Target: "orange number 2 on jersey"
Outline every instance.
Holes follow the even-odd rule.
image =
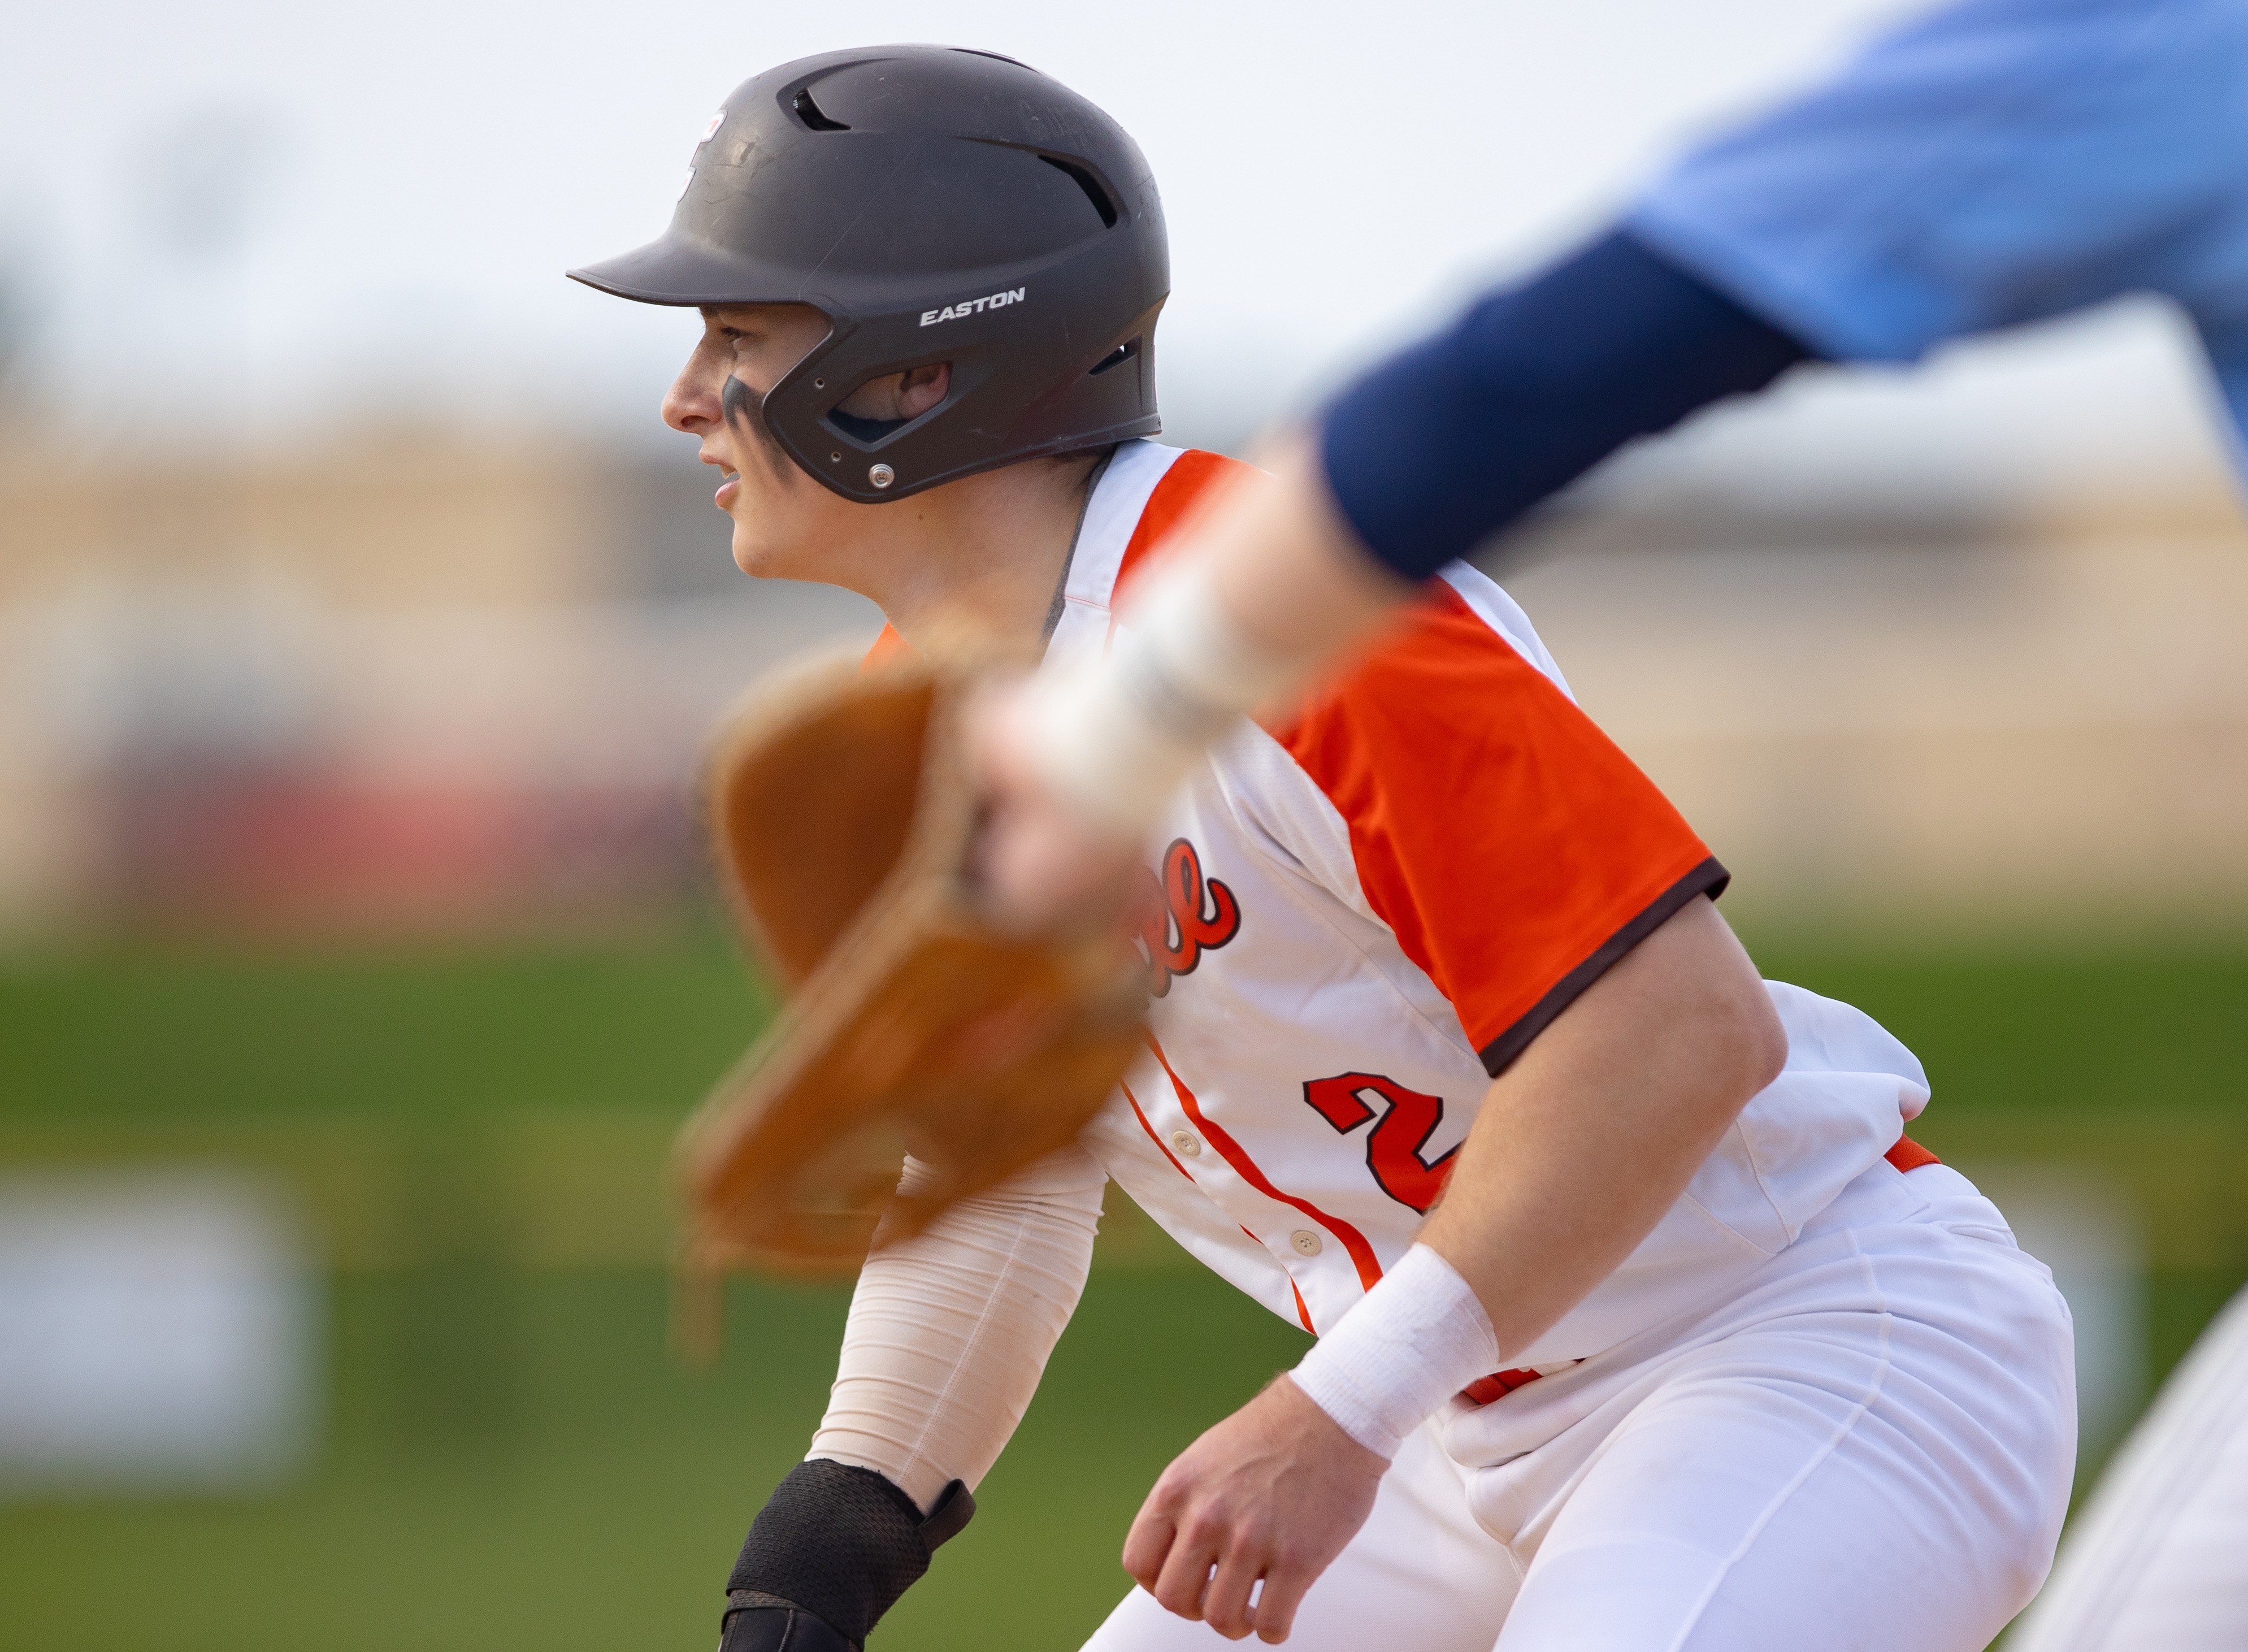
[[[1347,1134],[1376,1117],[1366,1097],[1370,1093],[1388,1105],[1366,1140],[1367,1163],[1376,1183],[1391,1197],[1423,1215],[1434,1204],[1448,1177],[1456,1146],[1431,1164],[1421,1154],[1443,1118],[1443,1099],[1414,1091],[1385,1076],[1353,1072],[1304,1083],[1305,1100],[1338,1132]]]

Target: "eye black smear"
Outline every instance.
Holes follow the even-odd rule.
[[[758,422],[755,417],[751,393],[746,385],[737,377],[730,375],[723,387],[722,406],[727,422],[744,422],[755,426]]]

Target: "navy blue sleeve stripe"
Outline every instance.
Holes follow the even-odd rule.
[[[1326,476],[1343,513],[1378,561],[1415,581],[1470,552],[1633,438],[1662,430],[1706,404],[1761,387],[1811,353],[1798,341],[1618,230],[1530,282],[1481,299],[1456,325],[1381,364],[1345,390],[1325,411],[1321,441]]]

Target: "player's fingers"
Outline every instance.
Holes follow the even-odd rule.
[[[1176,1527],[1169,1515],[1145,1505],[1128,1532],[1122,1555],[1123,1566],[1139,1585],[1152,1594],[1167,1557],[1175,1539]]]
[[[1201,1619],[1212,1571],[1219,1553],[1217,1541],[1189,1528],[1182,1530],[1174,1542],[1150,1592],[1167,1610],[1187,1619]]]
[[[1292,1631],[1293,1618],[1308,1588],[1318,1574],[1314,1569],[1278,1561],[1267,1569],[1253,1614],[1255,1632],[1260,1640],[1271,1645],[1285,1641]]]
[[[1255,1615],[1249,1602],[1263,1567],[1263,1545],[1243,1541],[1238,1533],[1221,1555],[1203,1601],[1202,1616],[1210,1628],[1230,1639],[1243,1639],[1255,1628]]]

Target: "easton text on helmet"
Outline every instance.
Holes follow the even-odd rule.
[[[1022,302],[1026,298],[1027,286],[1023,286],[995,293],[956,305],[923,312],[920,318],[920,326],[924,326],[956,319],[989,309],[995,309]]]

